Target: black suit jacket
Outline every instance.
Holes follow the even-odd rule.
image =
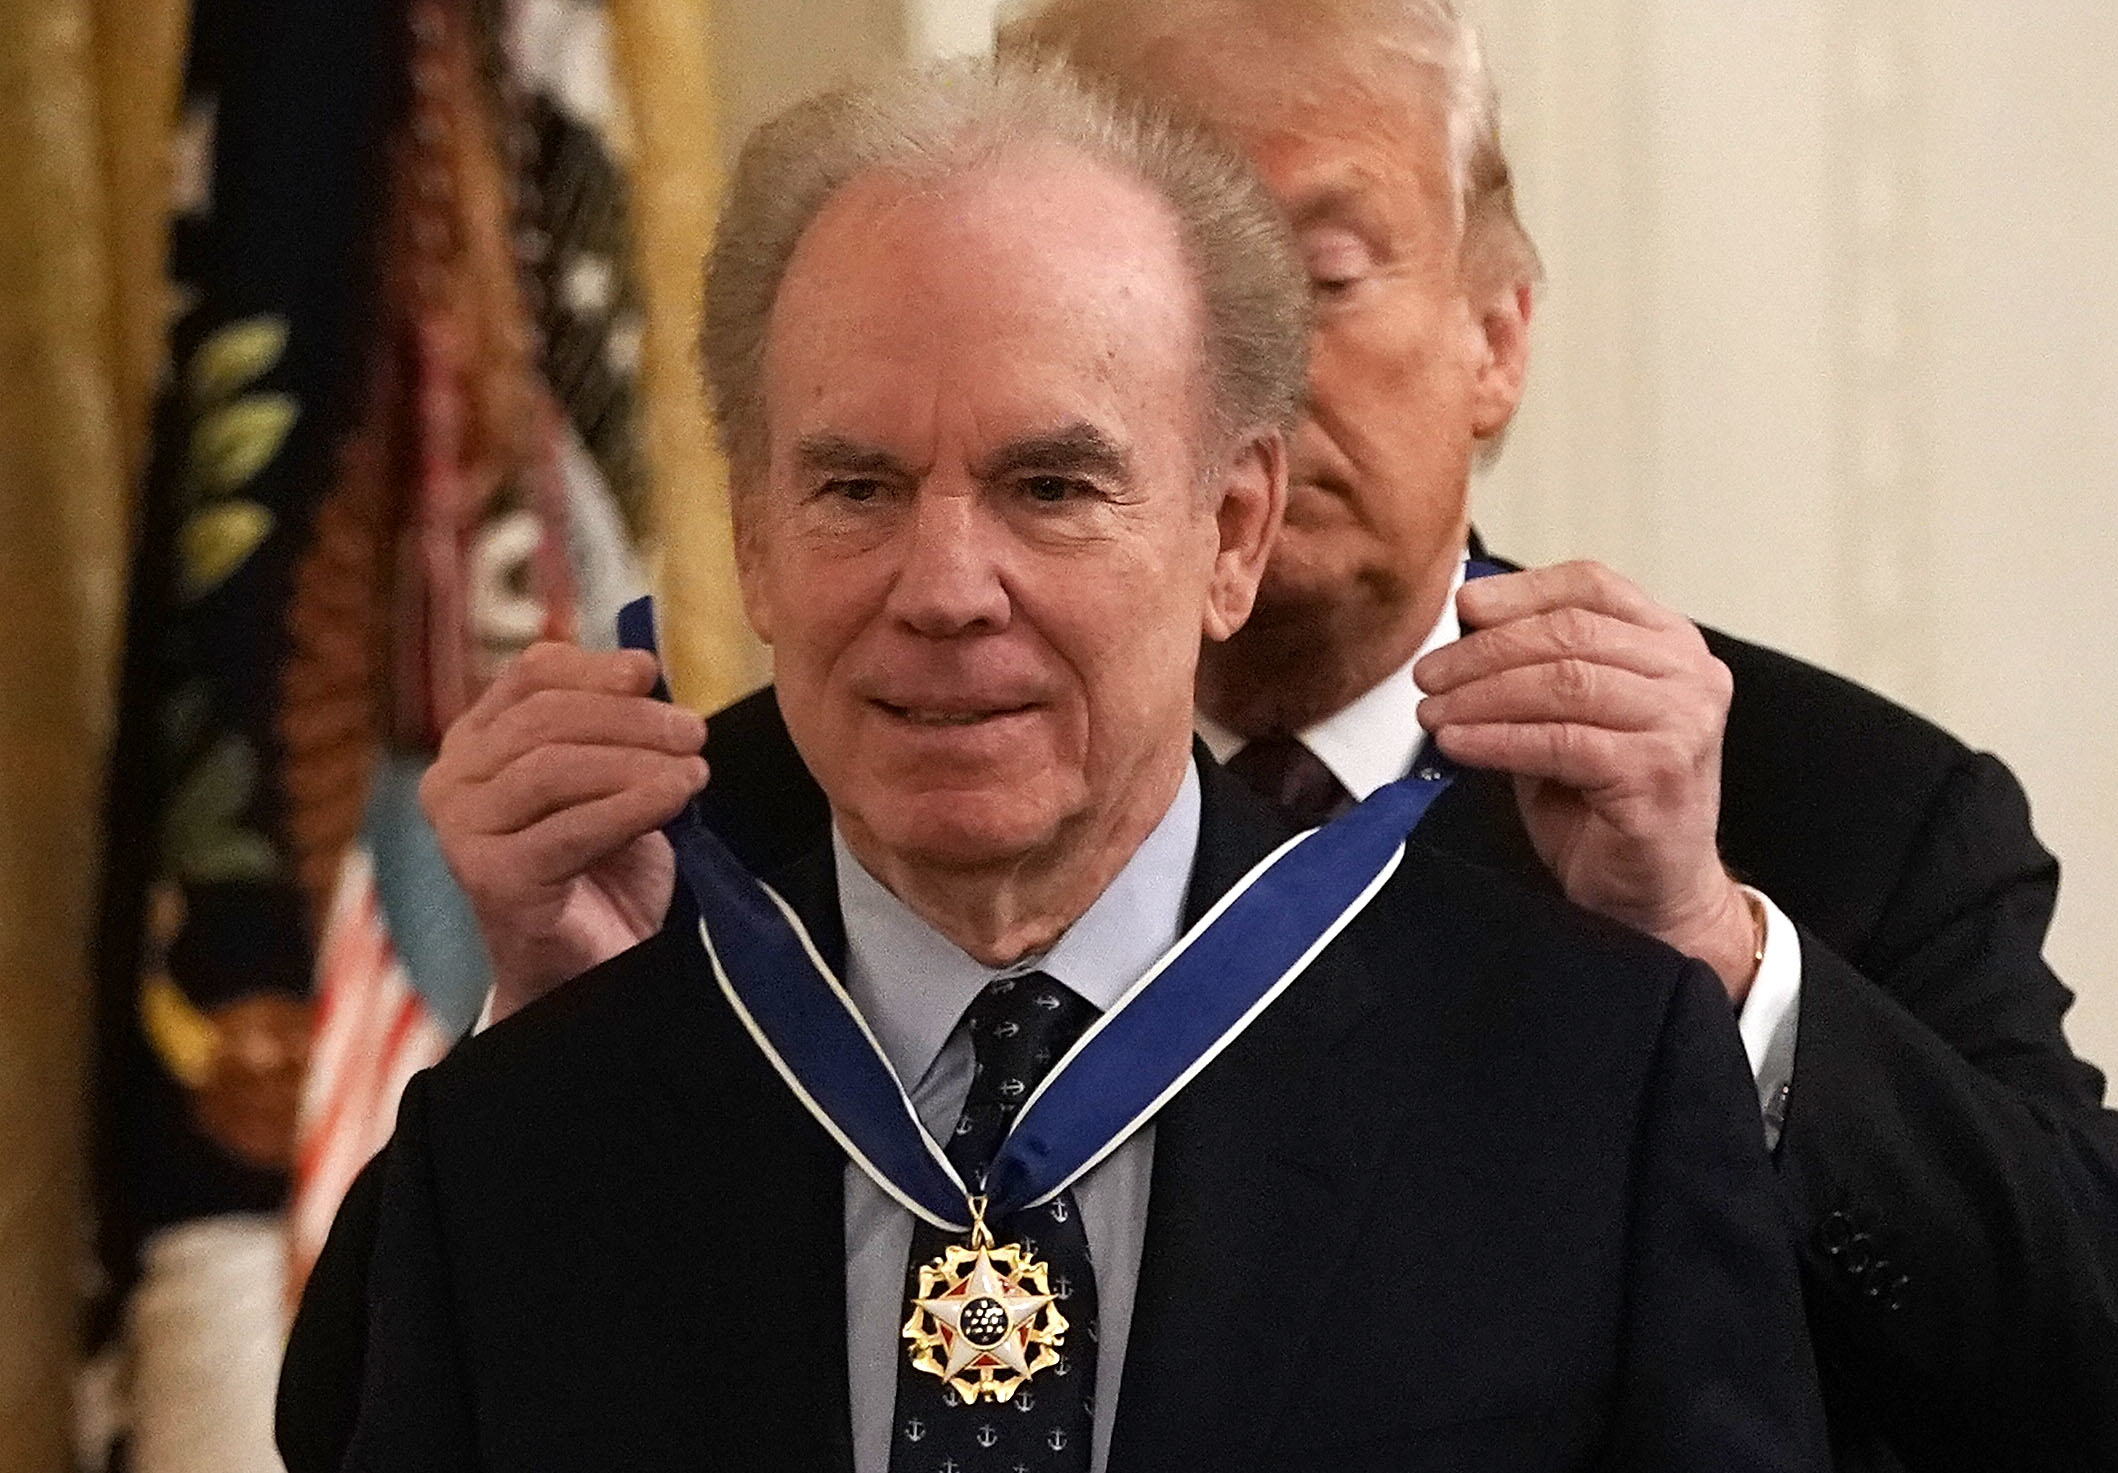
[[[2070,1051],[2060,1023],[2073,998],[2040,956],[2057,891],[2058,865],[2034,838],[2025,794],[2004,765],[1871,692],[1775,652],[1710,633],[1708,642],[1737,676],[1725,750],[1721,846],[1729,867],[1779,901],[1802,929],[1803,977],[1796,1064],[1778,1162],[1804,1265],[1805,1288],[1843,1467],[1885,1470],[2118,1470],[2118,1116],[2103,1107],[2103,1077]]]
[[[1805,1295],[1840,1470],[1931,1473],[2118,1469],[2118,1116],[2102,1107],[2103,1077],[2069,1050],[2060,1023],[2072,997],[2040,957],[2056,894],[2057,865],[2032,834],[2026,798],[2005,765],[1875,694],[1795,659],[1709,630],[1707,643],[1736,676],[1724,748],[1720,849],[1732,872],[1772,896],[1800,929],[1803,965],[1796,1063],[1777,1160],[1788,1218],[1802,1256]],[[1471,773],[1435,806],[1420,834],[1427,843],[1549,886],[1504,777]]]
[[[1159,1118],[1146,1243],[1111,1456],[1112,1473],[1189,1469],[1788,1469],[1820,1466],[1822,1438],[1789,1255],[1744,1064],[1719,987],[1700,964],[1451,860],[1415,852],[1357,922]],[[705,974],[694,928],[680,923],[465,1046],[410,1087],[387,1162],[369,1290],[371,1343],[348,1469],[849,1469],[841,1155],[769,1068]],[[1279,839],[1278,824],[1209,763],[1189,913],[1197,915]],[[826,936],[836,911],[828,861],[818,854],[777,878]]]
[[[2056,892],[2057,865],[2032,835],[2025,796],[2003,765],[1872,693],[1801,662],[1709,630],[1708,643],[1736,677],[1724,749],[1721,848],[1732,869],[1773,896],[1802,930],[1804,977],[1795,1075],[1777,1161],[1787,1226],[1798,1250],[1838,1467],[1846,1472],[1977,1473],[2015,1469],[2118,1469],[2118,1118],[2102,1107],[2103,1079],[2069,1050],[2060,1023],[2072,998],[2040,958]],[[713,824],[756,868],[770,868],[812,845],[828,820],[822,799],[794,752],[769,691],[714,716],[706,752],[716,775],[705,796]],[[348,1385],[359,1373],[360,1316],[330,1300],[357,1302],[376,1199],[370,1182],[350,1198],[290,1347],[290,1363],[316,1362],[308,1385]],[[1438,803],[1419,832],[1420,842],[1549,889],[1554,885],[1529,844],[1506,779],[1472,773]],[[334,1467],[353,1411],[349,1397],[283,1401],[281,1444],[295,1473]]]

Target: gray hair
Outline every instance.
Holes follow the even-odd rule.
[[[1151,104],[1090,85],[1054,62],[963,58],[828,92],[786,110],[754,131],[741,154],[707,264],[702,349],[714,413],[738,492],[763,476],[769,455],[761,387],[767,330],[782,279],[801,238],[830,197],[856,177],[880,171],[922,184],[946,180],[1039,145],[1058,145],[1144,184],[1170,207],[1203,304],[1204,436],[1214,451],[1241,434],[1292,427],[1305,382],[1309,311],[1307,286],[1288,228],[1239,152],[1207,130]]]
[[[1296,61],[1329,46],[1362,81],[1376,82],[1382,65],[1409,63],[1438,81],[1438,99],[1444,115],[1462,256],[1467,268],[1491,281],[1536,281],[1542,274],[1535,248],[1516,211],[1511,170],[1501,143],[1498,100],[1478,33],[1453,0],[1044,0],[1002,26],[996,46],[1004,56],[1056,56],[1089,73],[1136,87],[1150,83],[1149,57],[1214,21],[1243,20],[1295,39]]]

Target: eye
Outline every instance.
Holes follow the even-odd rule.
[[[826,482],[821,489],[824,495],[856,503],[868,503],[883,493],[883,484],[879,479],[871,477],[839,477]]]
[[[1070,478],[1054,475],[1032,475],[1024,478],[1018,483],[1025,495],[1033,501],[1045,504],[1060,504],[1084,490],[1083,482]]]
[[[1310,231],[1301,242],[1304,265],[1314,294],[1323,299],[1342,297],[1363,281],[1372,267],[1372,254],[1366,242],[1353,231],[1335,227]]]

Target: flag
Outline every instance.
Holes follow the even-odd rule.
[[[171,267],[182,301],[140,518],[117,752],[112,764],[99,955],[98,1238],[106,1281],[91,1314],[102,1386],[131,1385],[131,1404],[95,1418],[117,1437],[83,1462],[160,1473],[272,1469],[268,1406],[285,1310],[353,1172],[387,1136],[404,1082],[472,1024],[487,986],[483,947],[416,802],[417,782],[447,725],[527,641],[601,630],[639,582],[631,550],[641,492],[634,420],[640,312],[629,263],[622,130],[600,5],[557,0],[197,0],[178,146],[179,205]]]
[[[137,515],[117,731],[106,789],[103,868],[95,961],[97,1044],[94,1161],[100,1281],[87,1328],[101,1358],[127,1356],[126,1376],[86,1377],[84,1386],[129,1384],[170,1414],[157,1420],[107,1406],[82,1418],[114,1439],[82,1448],[87,1465],[202,1466],[203,1443],[242,1448],[218,1468],[268,1467],[269,1401],[217,1394],[231,1368],[265,1362],[274,1292],[253,1282],[277,1260],[270,1227],[286,1195],[293,1109],[308,1043],[313,952],[304,899],[289,859],[275,720],[290,583],[347,417],[369,273],[365,229],[376,181],[371,164],[385,122],[394,32],[379,5],[326,0],[196,0],[177,127],[170,271],[179,302]]]
[[[390,345],[374,366],[376,408],[350,442],[337,550],[320,546],[298,597],[288,722],[316,739],[289,743],[319,824],[305,847],[331,878],[320,960],[316,1043],[301,1107],[291,1231],[296,1278],[312,1263],[353,1174],[387,1138],[404,1081],[474,1020],[488,983],[474,928],[415,803],[418,777],[444,730],[520,647],[540,636],[610,643],[616,607],[640,587],[631,545],[642,495],[636,427],[641,308],[633,274],[622,130],[604,10],[585,0],[523,0],[512,6],[429,0],[411,12],[412,103],[392,150],[385,304]],[[344,740],[322,711],[358,709],[360,690],[384,690],[386,742],[372,767],[356,829],[343,798]],[[349,652],[345,629],[371,631]],[[390,468],[410,476],[409,487],[392,488]]]

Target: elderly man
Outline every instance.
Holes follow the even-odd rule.
[[[734,480],[745,610],[773,649],[780,711],[829,808],[829,833],[763,890],[699,827],[678,830],[694,914],[466,1046],[412,1085],[389,1153],[369,1290],[371,1344],[346,1468],[1115,1469],[1808,1468],[1822,1453],[1795,1288],[1734,1027],[1704,965],[1402,840],[1438,778],[1402,783],[1300,842],[1191,744],[1197,652],[1242,626],[1281,510],[1304,318],[1300,275],[1269,204],[1237,161],[1203,136],[1088,96],[1055,72],[966,65],[800,107],[747,149],[709,271],[707,355]]]
[[[1841,1468],[2118,1467],[2118,1127],[2059,1029],[2069,996],[2038,958],[2056,873],[2006,769],[1880,699],[1771,652],[1692,627],[1607,571],[1583,564],[1473,582],[1456,595],[1471,468],[1496,447],[1521,394],[1536,260],[1513,209],[1477,41],[1446,0],[1059,0],[1009,30],[1003,49],[1048,51],[1201,112],[1240,140],[1295,227],[1317,301],[1309,395],[1291,450],[1288,520],[1248,626],[1201,655],[1199,727],[1218,753],[1292,809],[1327,813],[1407,770],[1426,723],[1446,750],[1483,767],[1437,803],[1420,841],[1526,877],[1710,961],[1738,1009],[1802,1262]],[[545,649],[454,736],[429,781],[430,808],[496,953],[503,1011],[655,930],[670,896],[669,858],[651,830],[703,781],[697,724],[672,714],[612,715],[646,688],[647,666]],[[766,692],[713,719],[704,806],[730,841],[761,862],[784,857],[826,822]],[[596,749],[593,763],[559,774],[525,754],[554,737]],[[348,1233],[333,1265],[357,1284],[362,1240]],[[737,794],[778,792],[767,814]]]

